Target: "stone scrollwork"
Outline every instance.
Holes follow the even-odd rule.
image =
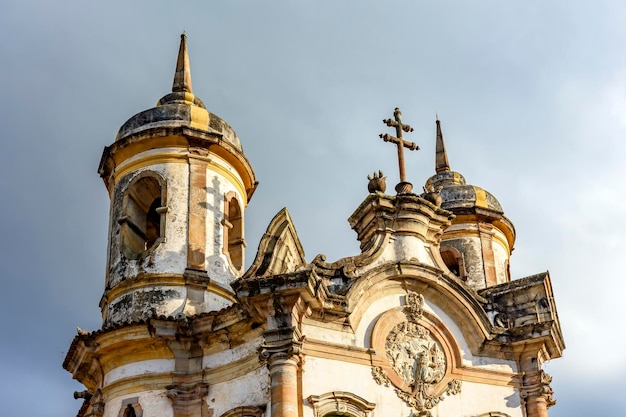
[[[390,366],[389,371],[393,371],[400,379],[400,383],[396,382],[398,378],[390,378],[382,367],[373,367],[372,372],[374,379],[378,384],[388,386],[391,381],[395,387],[396,394],[416,412],[415,416],[431,416],[429,410],[445,399],[444,395],[454,395],[460,393],[461,387],[461,381],[454,379],[447,383],[447,387],[435,391],[436,386],[442,381],[446,373],[447,361],[441,344],[433,337],[428,329],[419,323],[422,318],[424,305],[424,297],[420,294],[413,292],[408,292],[404,310],[407,320],[399,323],[388,333],[385,342],[385,357]]]
[[[288,341],[280,345],[264,344],[258,349],[259,356],[259,360],[263,362],[267,362],[271,359],[290,359],[294,357],[299,358],[302,353],[301,346],[301,342]]]
[[[299,364],[303,364],[302,346],[304,338],[296,328],[276,330],[265,331],[265,342],[258,348],[259,360],[268,364],[277,360],[293,360]]]
[[[405,313],[409,321],[413,323],[417,323],[421,319],[423,312],[424,303],[424,299],[423,295],[414,292],[408,291],[405,297],[405,304],[406,302]]]
[[[417,324],[410,322],[405,322],[397,325],[387,337],[386,348],[387,358],[395,371],[415,392],[420,384],[435,384],[441,381],[445,373],[446,365],[446,359],[438,342],[434,340],[427,329]]]
[[[378,366],[374,366],[373,368],[372,366],[372,374],[374,378],[375,381],[380,385],[389,386],[389,381],[387,373],[382,367]]]

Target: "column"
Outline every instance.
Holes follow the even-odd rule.
[[[548,408],[557,403],[553,398],[553,392],[550,383],[552,378],[547,373],[542,370],[524,373],[523,384],[521,388],[521,395],[525,404],[527,417],[548,417]]]
[[[271,417],[299,417],[300,403],[298,381],[298,373],[302,362],[301,351],[301,338],[296,328],[284,328],[282,329],[270,330],[266,332],[266,341],[260,350],[260,359],[266,361],[269,369],[271,382]]]

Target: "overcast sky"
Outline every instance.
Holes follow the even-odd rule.
[[[237,132],[260,183],[246,213],[247,263],[252,262],[259,239],[273,215],[286,205],[293,218],[309,261],[322,252],[331,260],[358,253],[358,245],[346,219],[367,195],[367,175],[380,169],[388,176],[389,190],[398,181],[396,151],[377,137],[388,129],[380,122],[400,106],[404,120],[416,129],[405,138],[417,142],[423,149],[406,155],[408,178],[418,191],[434,170],[435,114],[441,119],[451,166],[471,183],[493,192],[516,227],[518,237],[510,268],[515,279],[549,269],[567,347],[564,357],[547,364],[558,404],[550,410],[551,417],[600,415],[606,417],[626,416],[622,391],[626,373],[625,303],[624,240],[626,233],[626,1],[527,0],[523,1],[301,1],[163,2],[1,0],[0,5],[0,123],[0,223],[2,234],[0,242],[0,363],[2,416],[73,417],[81,404],[72,398],[73,391],[82,389],[61,366],[77,325],[90,331],[100,327],[99,301],[104,284],[109,198],[96,171],[103,147],[113,142],[118,128],[132,115],[150,107],[171,88],[180,32],[187,30],[194,90],[209,110],[225,119]]]

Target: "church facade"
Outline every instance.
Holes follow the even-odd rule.
[[[412,128],[402,122],[399,108],[384,123],[396,131],[380,138],[397,146],[401,182],[388,194],[382,172],[369,177],[368,194],[348,220],[360,243],[361,254],[330,262],[321,254],[308,263],[288,211],[284,208],[271,221],[250,267],[245,271],[245,209],[258,184],[238,136],[225,121],[208,111],[202,101],[193,94],[186,37],[182,35],[172,90],[155,107],[132,116],[120,129],[114,143],[105,148],[98,170],[111,198],[106,284],[100,304],[103,321],[100,330],[77,332],[62,366],[86,388],[74,396],[83,400],[77,417],[375,417],[390,416],[545,417],[554,401],[549,376],[541,367],[546,361],[560,357],[565,348],[548,272],[511,280],[509,262],[516,231],[495,196],[467,181],[450,167],[439,120],[436,124],[435,174],[425,182],[424,193],[414,193],[404,174],[404,151],[418,147],[402,137]]]

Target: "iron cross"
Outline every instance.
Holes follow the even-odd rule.
[[[406,183],[406,178],[404,156],[404,149],[405,147],[411,150],[419,150],[419,146],[413,142],[408,142],[403,139],[403,131],[408,133],[414,130],[410,125],[402,123],[401,118],[402,114],[399,108],[395,108],[394,113],[394,120],[388,119],[383,120],[383,123],[390,127],[395,127],[396,131],[396,137],[386,134],[381,134],[378,136],[386,142],[391,142],[397,145],[400,177],[401,183]]]

